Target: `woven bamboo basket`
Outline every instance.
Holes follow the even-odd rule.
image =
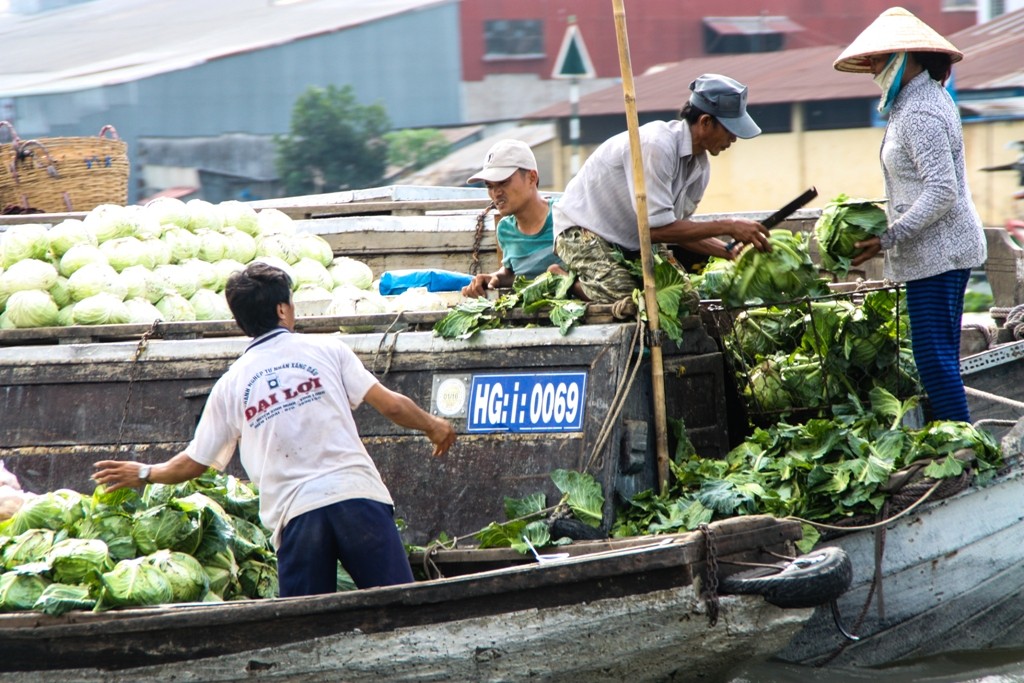
[[[127,201],[129,166],[126,143],[119,138],[113,126],[104,126],[96,137],[58,137],[21,140],[8,122],[0,122],[0,134],[6,124],[13,138],[12,142],[0,146],[0,208],[13,204],[23,209],[37,209],[45,212],[88,211],[102,204],[126,205]]]

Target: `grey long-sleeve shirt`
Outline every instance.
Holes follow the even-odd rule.
[[[907,281],[925,278],[952,270],[979,267],[986,260],[986,245],[981,220],[974,206],[966,178],[963,132],[956,105],[942,85],[923,72],[903,87],[892,107],[881,149],[881,156],[887,199],[888,230],[880,237],[885,254],[884,276],[895,281]]]

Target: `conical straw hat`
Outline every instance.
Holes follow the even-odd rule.
[[[871,72],[868,58],[874,55],[898,52],[942,52],[950,54],[953,63],[960,61],[964,55],[947,40],[910,12],[900,7],[895,7],[885,11],[871,24],[842,52],[833,65],[836,70],[848,72]]]

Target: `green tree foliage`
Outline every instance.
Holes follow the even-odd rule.
[[[363,105],[358,102],[351,86],[336,87],[332,85],[325,88],[311,87],[297,99],[293,109],[289,135],[275,138],[277,149],[277,170],[289,195],[298,195],[369,187],[379,183],[386,169],[387,151],[384,135],[390,126],[390,119],[381,104]]]
[[[387,159],[389,165],[404,168],[420,169],[442,158],[448,154],[451,145],[438,129],[410,129],[388,132],[383,136],[388,146],[388,154]]]

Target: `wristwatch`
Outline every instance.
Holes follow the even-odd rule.
[[[149,479],[151,471],[151,466],[147,464],[141,464],[137,474],[138,478],[143,481],[149,483]]]

